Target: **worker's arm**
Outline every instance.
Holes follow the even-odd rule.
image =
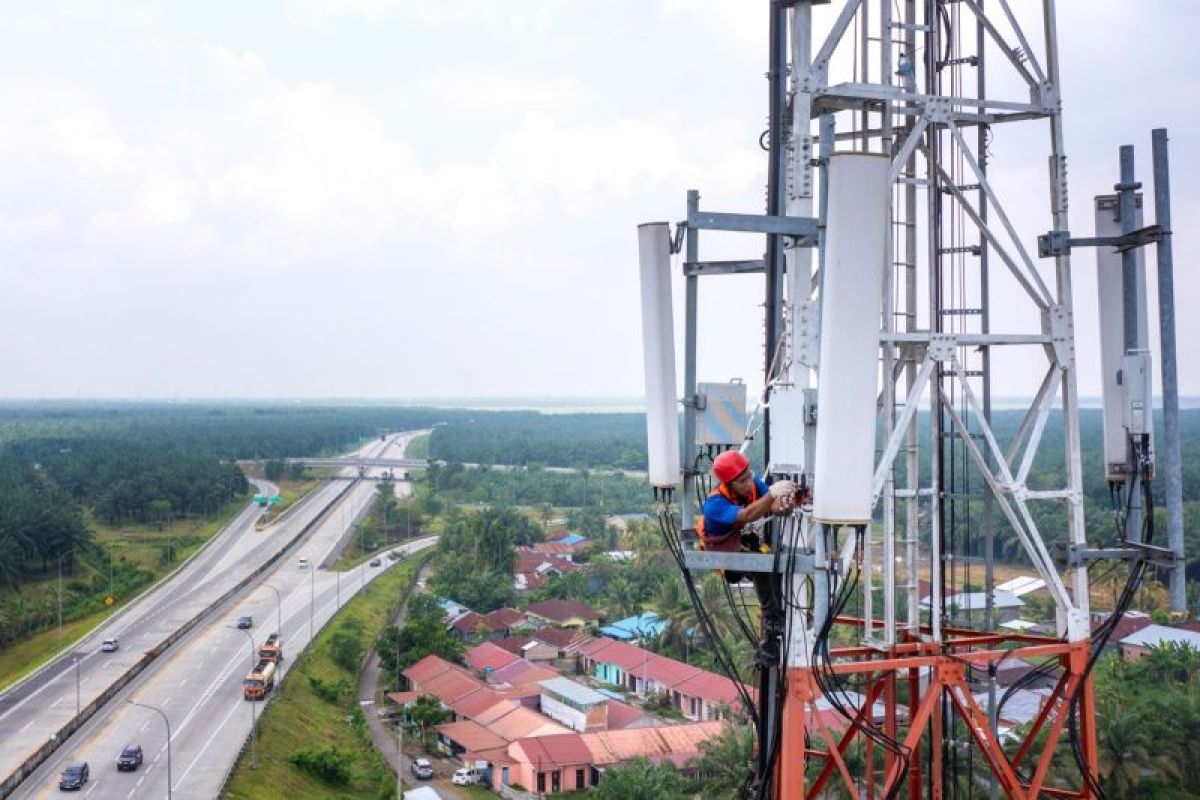
[[[738,513],[735,525],[738,528],[762,518],[770,514],[777,498],[773,497],[769,492],[757,500],[742,508]]]

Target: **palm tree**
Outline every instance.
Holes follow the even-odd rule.
[[[746,781],[754,755],[755,741],[755,732],[752,726],[726,720],[720,735],[703,741],[699,745],[701,755],[693,762],[700,775],[701,793],[702,800],[718,800],[736,796]]]
[[[621,618],[635,615],[641,612],[641,603],[635,587],[629,579],[623,574],[619,574],[612,579],[607,588],[606,594],[609,609]]]
[[[1101,757],[1103,779],[1112,797],[1131,797],[1136,786],[1141,781],[1143,770],[1151,760],[1144,721],[1115,701],[1104,701],[1098,710],[1097,721],[1097,736]]]

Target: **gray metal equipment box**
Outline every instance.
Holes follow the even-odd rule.
[[[698,393],[703,399],[697,418],[697,442],[702,445],[740,445],[744,438],[747,424],[746,401],[746,385],[740,382],[728,383],[699,383],[697,387]]]

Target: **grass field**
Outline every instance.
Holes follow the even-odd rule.
[[[404,454],[405,458],[418,459],[427,459],[429,456],[429,450],[430,434],[417,436],[410,440],[406,446]]]
[[[335,643],[339,637],[356,637],[364,655],[391,616],[404,593],[413,584],[426,557],[418,556],[377,578],[339,612],[295,663],[277,696],[266,709],[259,721],[258,769],[251,769],[248,749],[242,754],[225,797],[243,800],[274,800],[281,797],[326,800],[345,798],[385,798],[394,796],[395,777],[371,742],[356,697],[358,668],[348,669],[335,658]],[[326,781],[293,765],[288,757],[307,748],[333,748],[328,752],[333,760],[345,764],[346,782]],[[335,703],[322,698],[317,692],[340,686]]]

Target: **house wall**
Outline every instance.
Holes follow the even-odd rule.
[[[532,662],[548,662],[555,661],[558,657],[558,649],[550,645],[535,641],[533,646],[523,651],[523,657]]]
[[[592,768],[587,764],[565,766],[558,769],[545,769],[541,772],[543,788],[539,789],[538,771],[528,762],[520,760],[509,766],[509,785],[519,785],[528,791],[547,795],[572,791],[588,787]],[[492,788],[498,791],[503,779],[502,769],[493,769]],[[554,788],[554,774],[558,774],[558,789]],[[582,783],[578,780],[582,776]]]
[[[564,724],[579,732],[586,732],[588,723],[588,718],[586,714],[546,694],[541,695],[541,710],[543,714]]]
[[[1141,660],[1148,653],[1148,648],[1135,645],[1128,645],[1122,644],[1120,647],[1121,656],[1125,661],[1134,662]]]

